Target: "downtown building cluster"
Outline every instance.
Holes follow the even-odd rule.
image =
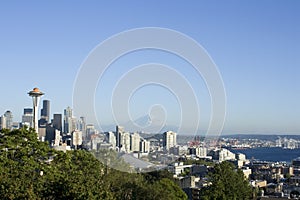
[[[129,132],[120,126],[116,126],[116,131],[99,132],[93,124],[86,122],[86,118],[82,116],[77,118],[73,115],[73,111],[71,107],[64,108],[63,114],[59,113],[54,113],[51,119],[50,100],[43,100],[40,112],[40,116],[38,118],[38,130],[36,130],[39,141],[46,141],[52,148],[63,151],[81,148],[96,151],[111,149],[121,153],[138,153],[136,157],[147,156],[151,149],[161,150],[163,149],[168,151],[176,146],[176,133],[170,131],[165,133],[164,140],[158,143],[154,142],[154,146],[150,149],[150,141],[144,138],[137,132]],[[34,108],[24,108],[20,123],[15,121],[13,114],[10,110],[5,111],[3,115],[0,116],[0,129],[7,129],[11,130],[25,127],[35,127],[34,122]]]
[[[38,120],[38,130],[36,130],[38,137],[40,141],[47,141],[51,147],[63,150],[68,150],[72,148],[82,147],[83,137],[82,133],[84,132],[83,125],[85,119],[81,118],[77,121],[75,117],[72,116],[72,109],[68,106],[64,111],[64,116],[61,114],[53,114],[53,118],[51,120],[50,111],[50,100],[43,100],[40,118]],[[34,113],[33,108],[24,108],[23,114],[21,118],[21,122],[15,122],[13,119],[13,113],[8,110],[4,114],[0,116],[0,129],[7,129],[11,130],[21,128],[25,126],[34,128]]]

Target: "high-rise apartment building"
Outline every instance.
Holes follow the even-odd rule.
[[[163,133],[163,148],[164,146],[165,150],[169,150],[170,148],[175,146],[177,145],[176,138],[177,137],[175,132],[170,131],[166,131],[168,132]]]
[[[112,132],[106,132],[107,142],[111,144],[113,149],[115,149],[116,145],[116,138],[114,133]]]
[[[121,152],[129,153],[130,151],[130,133],[128,132],[124,132],[121,136]]]
[[[144,139],[141,139],[140,144],[140,151],[144,153],[149,153],[150,151],[150,142]]]
[[[139,152],[140,150],[140,139],[141,139],[139,134],[138,133],[134,133],[130,135],[130,151],[135,152]]]

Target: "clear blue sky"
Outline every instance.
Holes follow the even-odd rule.
[[[0,67],[1,75],[0,82],[2,94],[0,100],[0,115],[7,110],[12,110],[16,120],[20,120],[23,107],[31,107],[31,100],[27,95],[28,91],[37,86],[47,94],[42,98],[51,100],[51,113],[62,113],[64,108],[72,104],[73,84],[80,66],[91,50],[102,41],[115,34],[132,28],[149,27],[160,27],[173,29],[192,37],[206,49],[218,67],[222,76],[226,90],[227,98],[227,116],[224,129],[224,133],[300,133],[300,1],[277,1],[256,1],[113,1],[1,1],[0,6]],[[97,101],[96,108],[100,110],[99,120],[108,125],[112,123],[112,118],[106,106],[109,102],[104,98],[113,86],[113,81],[120,78],[122,70],[117,68],[121,65],[133,66],[162,59],[162,63],[168,63],[185,75],[197,91],[200,99],[201,119],[205,125],[209,118],[209,97],[202,82],[199,86],[195,86],[199,78],[193,76],[193,72],[182,67],[184,63],[173,56],[162,53],[146,51],[123,60],[118,63],[107,72],[104,78],[107,82],[106,88],[98,88],[96,97]],[[150,105],[157,102],[163,104],[167,103],[165,108],[171,112],[168,119],[168,124],[175,126],[179,119],[178,106],[173,96],[162,88],[151,86],[136,91],[132,115],[136,118],[144,115]],[[154,99],[149,102],[149,92]]]

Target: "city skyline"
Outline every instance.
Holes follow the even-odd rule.
[[[299,1],[262,1],[256,1],[237,3],[232,1],[222,2],[198,2],[184,3],[162,2],[159,7],[156,2],[134,2],[130,5],[123,2],[93,2],[85,3],[67,2],[53,3],[30,1],[18,3],[19,7],[10,2],[2,2],[0,12],[2,31],[0,41],[0,57],[2,94],[6,94],[0,100],[0,109],[1,115],[8,110],[12,111],[15,121],[21,121],[23,109],[32,107],[32,101],[25,93],[35,87],[39,87],[46,94],[41,100],[51,100],[51,116],[55,113],[62,113],[68,106],[72,107],[73,86],[80,66],[95,46],[113,35],[133,28],[148,27],[159,27],[171,29],[184,33],[203,46],[216,64],[223,79],[227,97],[227,112],[224,133],[270,133],[295,134],[300,133],[299,121],[300,117],[300,79],[300,61],[298,56],[300,39],[299,9],[300,5]],[[122,75],[138,65],[151,62],[157,62],[165,64],[180,72],[189,82],[196,93],[200,109],[200,129],[206,129],[210,116],[210,97],[203,79],[195,74],[188,63],[170,53],[145,50],[127,55],[118,60],[106,71],[96,90],[96,110],[98,118],[104,125],[116,125],[109,109],[110,103],[109,98],[116,83]],[[157,103],[162,104],[167,112],[167,125],[175,127],[180,119],[180,108],[174,95],[164,88],[156,85],[149,85],[137,90],[129,103],[133,119],[142,121],[147,118],[149,106]],[[89,121],[89,116],[85,116],[88,123],[98,124],[94,121]],[[130,11],[134,8],[135,12]]]

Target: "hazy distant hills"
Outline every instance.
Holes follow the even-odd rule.
[[[293,139],[300,140],[300,135],[279,135],[273,134],[275,135],[269,134],[235,134],[231,135],[222,135],[221,138],[223,137],[225,138],[229,138],[246,139],[254,139],[265,140],[269,140],[274,141],[280,137],[283,138],[285,137],[289,139]]]
[[[274,141],[280,137],[282,138],[286,137],[287,139],[291,139],[300,140],[300,135],[264,135],[240,134],[236,134],[234,135],[230,135],[220,136],[220,138],[234,138],[239,140],[248,139],[254,139],[263,140]],[[177,143],[180,144],[187,144],[187,142],[194,140],[195,136],[193,135],[177,135]],[[162,140],[163,138],[163,134],[149,134],[141,133],[140,135],[143,137],[147,139],[154,138],[158,140]],[[205,138],[202,136],[200,136],[201,140]]]
[[[147,138],[154,138],[159,140],[162,139],[162,133],[168,131],[172,131],[177,132],[178,128],[177,126],[167,125],[161,126],[162,122],[156,119],[152,119],[149,115],[145,115],[136,119],[134,122],[128,122],[124,124],[119,125],[124,127],[125,131],[132,132],[139,132],[142,137]],[[271,134],[270,133],[266,134],[262,133],[263,134],[221,134],[219,138],[234,138],[242,140],[243,139],[254,139],[274,141],[280,137],[283,138],[285,137],[289,139],[293,139],[300,140],[300,134],[298,135]],[[179,144],[183,144],[194,139],[195,135],[196,136],[204,137],[205,129],[198,132],[203,134],[190,135],[186,134],[187,135],[177,135],[177,141]],[[115,131],[117,125],[107,125],[101,127],[102,131]]]

